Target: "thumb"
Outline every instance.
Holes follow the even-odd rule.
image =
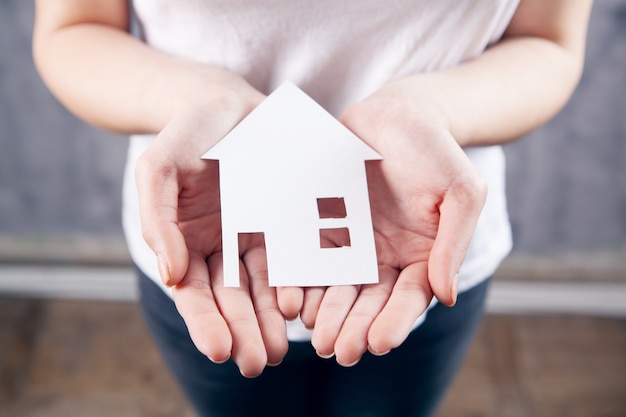
[[[173,286],[179,283],[187,272],[189,261],[189,255],[184,237],[178,225],[178,203],[179,187],[175,165],[168,165],[164,158],[154,157],[150,149],[138,159],[135,171],[135,178],[138,194],[142,233],[145,240],[157,257],[159,271],[162,282],[168,286]]]
[[[438,231],[429,258],[428,268],[429,282],[434,294],[441,303],[448,306],[453,306],[456,302],[458,287],[458,274],[464,260],[487,194],[486,187],[483,178],[476,176],[472,176],[471,180],[462,181],[448,190],[440,207],[440,215]]]

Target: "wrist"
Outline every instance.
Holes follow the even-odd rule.
[[[404,137],[409,131],[413,137],[433,136],[433,132],[445,132],[449,134],[453,132],[451,120],[444,108],[434,95],[428,94],[427,90],[416,83],[409,83],[405,79],[388,84],[361,102],[349,107],[341,118],[342,122],[359,136],[367,141],[372,147],[377,148],[377,143],[369,143],[373,140],[379,141],[388,140],[391,132],[397,130],[400,136]]]
[[[201,117],[214,117],[215,112],[227,111],[231,113],[246,115],[265,97],[237,74],[201,63],[177,60],[159,70],[159,76],[151,78],[152,83],[146,83],[139,105],[146,113],[144,119],[149,123],[148,130],[155,133],[159,132],[172,120],[182,113],[189,114],[196,114]]]
[[[467,126],[463,126],[463,120],[455,112],[455,99],[454,92],[450,91],[445,74],[435,72],[416,75],[390,83],[380,91],[391,100],[397,101],[404,109],[413,122],[421,126],[427,126],[444,130],[450,134],[461,147],[471,145],[468,133]]]

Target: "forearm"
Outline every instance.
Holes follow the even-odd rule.
[[[461,146],[487,145],[506,142],[517,138],[536,128],[550,119],[564,106],[577,86],[583,67],[586,32],[591,2],[586,0],[522,0],[518,9],[503,39],[476,58],[454,67],[430,73],[420,74],[400,80],[382,89],[386,97],[399,97],[405,101],[404,105],[416,112],[415,117],[444,124]]]
[[[66,107],[83,120],[105,129],[122,133],[159,132],[181,106],[202,105],[203,100],[228,100],[228,95],[237,91],[244,83],[235,75],[213,67],[172,57],[154,50],[132,36],[125,30],[124,19],[118,19],[115,25],[105,22],[71,22],[66,25],[49,25],[45,20],[36,24],[34,36],[33,53],[38,70],[49,88]],[[230,106],[244,101],[229,100]]]
[[[505,142],[519,137],[546,122],[564,106],[577,85],[582,69],[582,58],[573,55],[559,46],[541,39],[517,38],[503,41],[475,60],[450,69],[416,76],[402,81],[397,85],[406,92],[408,88],[416,101],[425,98],[430,106],[434,106],[440,113],[455,139],[463,146],[486,145]]]

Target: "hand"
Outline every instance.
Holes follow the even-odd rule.
[[[302,316],[305,325],[314,328],[312,343],[320,356],[327,357],[334,353],[339,363],[348,366],[356,363],[367,349],[376,354],[383,354],[400,345],[407,337],[416,319],[425,311],[434,295],[445,305],[454,305],[457,293],[457,277],[486,196],[486,185],[447,128],[444,118],[431,107],[418,108],[413,98],[403,99],[401,90],[391,87],[350,108],[342,117],[342,122],[383,156],[383,161],[368,162],[367,170],[373,222],[378,257],[380,282],[372,285],[331,287],[325,290],[318,288],[306,290]]]
[[[239,288],[227,288],[223,287],[221,244],[221,226],[219,196],[218,162],[200,159],[201,155],[220,139],[265,97],[245,84],[244,93],[215,95],[180,109],[138,161],[136,173],[144,238],[157,256],[161,278],[166,285],[172,286],[174,301],[187,326],[192,339],[198,349],[216,363],[224,362],[232,356],[244,376],[252,377],[261,373],[265,365],[279,363],[286,353],[288,345],[283,314],[279,308],[276,289],[269,287],[263,242],[251,239],[241,241],[241,284]],[[302,291],[297,289],[282,290],[281,304],[287,316],[297,314],[301,305]]]

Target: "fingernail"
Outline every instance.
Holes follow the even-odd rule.
[[[214,363],[217,364],[222,364],[226,362],[230,359],[230,355],[231,354],[227,355],[225,359],[221,360],[216,360],[212,358],[209,356],[206,357]]]
[[[271,367],[275,367],[279,365],[284,361],[282,360],[278,360],[280,361],[270,363],[269,361],[267,364],[267,366]]]
[[[450,297],[452,301],[450,306],[454,306],[456,304],[458,292],[458,281],[459,273],[455,274],[452,280],[450,288]]]
[[[255,378],[261,374],[261,372],[260,372],[257,374],[246,374],[241,368],[240,370],[240,374],[244,377],[248,379],[250,379]]]
[[[161,279],[164,285],[168,286],[169,281],[170,283],[171,277],[169,267],[166,262],[162,255],[157,255],[158,268]]]
[[[337,363],[343,367],[351,367],[357,364],[360,360],[360,358],[357,358],[356,360],[348,364],[345,364],[337,360]]]
[[[321,358],[325,359],[329,359],[333,357],[334,356],[334,352],[333,352],[329,354],[323,354],[317,351],[316,350],[317,355]]]
[[[376,356],[383,356],[389,353],[391,350],[389,349],[385,351],[379,352],[375,351],[370,347],[368,345],[368,351],[372,354]]]

